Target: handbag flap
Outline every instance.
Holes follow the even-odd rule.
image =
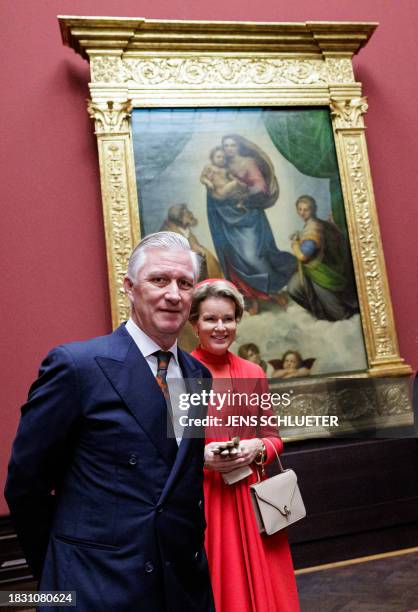
[[[293,470],[289,469],[261,482],[251,485],[257,496],[260,500],[278,509],[283,515],[287,514],[286,509],[290,511],[292,502],[297,485],[297,478],[296,474]]]

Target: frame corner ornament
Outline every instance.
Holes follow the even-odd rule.
[[[351,59],[347,58],[335,57],[325,57],[325,61],[329,83],[342,84],[351,84],[355,83],[353,68],[352,64]]]
[[[120,57],[116,56],[98,56],[91,54],[90,57],[90,67],[92,83],[123,83],[127,77],[124,65]]]

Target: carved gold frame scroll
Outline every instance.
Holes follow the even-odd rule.
[[[245,106],[329,106],[331,113],[356,279],[370,376],[410,375],[411,370],[400,357],[377,218],[365,137],[364,115],[368,106],[360,83],[355,80],[351,59],[368,41],[378,24],[373,23],[319,22],[291,23],[256,23],[177,21],[91,17],[63,17],[59,18],[63,41],[90,62],[91,79],[88,112],[94,121],[98,143],[113,325],[116,326],[129,315],[122,287],[122,281],[130,252],[140,237],[137,195],[130,121],[131,108]]]

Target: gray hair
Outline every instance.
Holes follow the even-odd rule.
[[[135,282],[138,272],[145,262],[146,256],[146,252],[151,249],[171,249],[189,251],[193,267],[194,279],[196,282],[200,274],[201,259],[200,255],[192,250],[188,241],[185,237],[178,233],[167,231],[162,231],[147,235],[142,239],[132,252],[128,262],[127,275],[132,282]]]
[[[211,297],[218,298],[227,298],[232,300],[235,305],[235,316],[238,321],[241,319],[243,314],[245,305],[243,296],[233,284],[228,281],[223,280],[209,281],[207,282],[203,281],[195,290],[194,293],[189,317],[189,321],[193,323],[199,318],[200,306],[205,300]]]

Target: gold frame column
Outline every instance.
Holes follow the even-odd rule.
[[[95,98],[93,94],[88,104],[88,113],[95,122],[95,133],[97,137],[105,231],[107,236],[106,245],[113,329],[119,324],[121,320],[129,317],[129,309],[123,287],[123,278],[127,268],[127,262],[139,236],[139,220],[135,173],[130,122],[132,106],[131,100],[109,99],[103,100],[102,96]],[[107,92],[106,97],[110,98],[112,92]]]
[[[385,376],[410,374],[411,370],[400,356],[391,303],[384,297],[390,295],[383,252],[379,245],[381,241],[365,136],[365,127],[363,117],[368,107],[367,98],[361,96],[361,85],[357,83],[352,86],[330,86],[330,105],[338,160],[346,205],[346,214],[358,290],[367,299],[360,301],[362,323],[369,367],[369,374],[373,376]]]

